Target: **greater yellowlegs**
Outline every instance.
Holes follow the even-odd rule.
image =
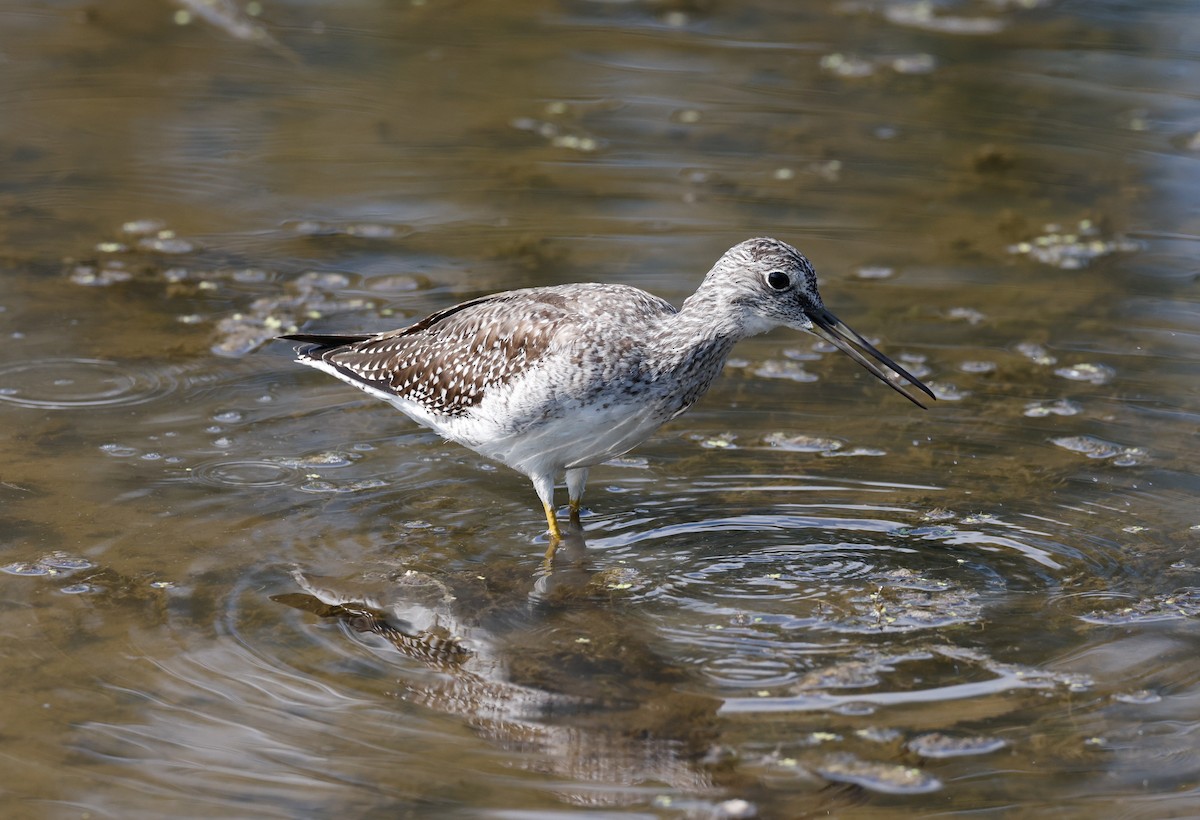
[[[821,336],[915,404],[923,407],[909,385],[933,399],[933,392],[824,308],[811,263],[792,246],[771,238],[755,238],[727,250],[680,309],[636,287],[611,284],[573,284],[505,292],[457,304],[402,329],[374,335],[289,334],[281,339],[299,342],[296,361],[324,371],[388,403],[439,434],[528,476],[542,502],[553,543],[562,537],[553,502],[555,480],[565,472],[571,520],[577,524],[588,468],[632,450],[663,424],[688,410],[710,387],[737,341],[782,325]]]

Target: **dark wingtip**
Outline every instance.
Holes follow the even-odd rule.
[[[371,335],[307,334],[289,334],[276,337],[275,339],[330,346],[350,344],[369,339]]]
[[[305,346],[295,348],[298,354],[308,357],[318,357],[325,352],[371,339],[371,335],[302,334],[289,334],[276,337],[277,340],[298,342]]]

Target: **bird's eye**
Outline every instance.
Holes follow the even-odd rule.
[[[788,288],[792,282],[786,273],[779,271],[771,271],[766,278],[767,283],[773,290],[783,290]]]

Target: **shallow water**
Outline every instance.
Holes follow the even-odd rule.
[[[655,817],[1194,816],[1200,809],[1198,470],[1200,63],[1192,5],[1041,2],[686,3],[268,4],[257,17],[229,4],[125,2],[0,8],[0,462],[0,627],[4,632],[0,810],[10,817],[623,816]],[[546,567],[544,524],[528,482],[440,439],[336,381],[293,364],[279,332],[384,330],[493,289],[586,280],[636,283],[679,303],[725,247],[756,234],[794,242],[816,263],[829,307],[936,389],[940,401],[923,413],[814,340],[784,331],[747,341],[706,400],[635,452],[592,471],[584,526]]]

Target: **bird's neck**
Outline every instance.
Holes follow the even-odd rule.
[[[702,288],[686,300],[678,313],[663,316],[652,332],[654,343],[669,368],[682,367],[687,369],[695,366],[697,361],[701,361],[714,370],[713,377],[720,370],[736,343],[748,335],[737,312]]]
[[[743,339],[769,329],[768,325],[758,326],[753,315],[732,300],[729,291],[711,282],[711,274],[701,284],[697,291],[685,300],[678,314],[681,328],[685,326],[692,332],[706,338],[728,340],[730,346]]]

